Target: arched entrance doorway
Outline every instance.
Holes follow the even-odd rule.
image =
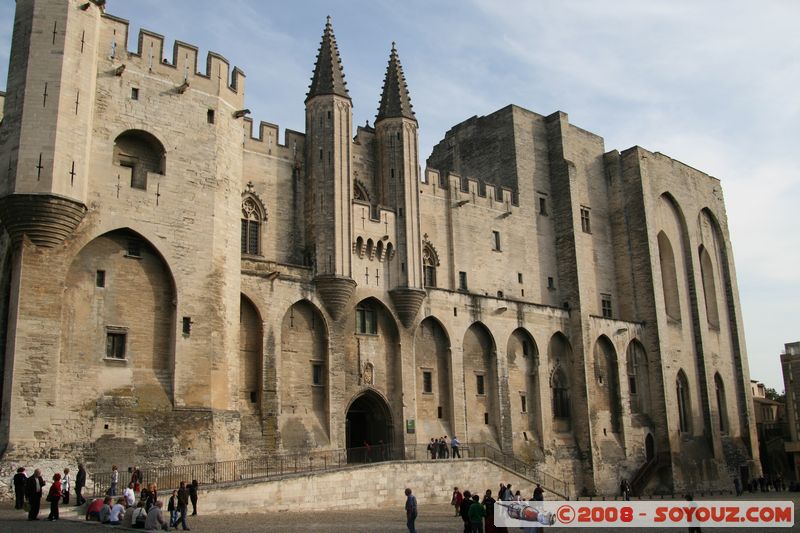
[[[373,391],[366,391],[355,398],[349,406],[346,417],[346,446],[348,450],[348,460],[353,462],[370,461],[386,457],[391,444],[393,431],[392,419],[389,407],[385,400],[378,394]]]
[[[646,459],[648,462],[654,459],[655,455],[654,444],[654,439],[652,434],[648,433],[645,440]]]

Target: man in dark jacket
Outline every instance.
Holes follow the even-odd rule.
[[[21,509],[24,507],[25,493],[27,478],[24,467],[19,467],[13,479],[13,484],[15,492],[15,509]]]
[[[460,509],[460,516],[464,524],[464,533],[471,533],[472,529],[469,519],[469,509],[472,503],[470,491],[465,490],[463,494],[463,498]]]
[[[26,495],[30,505],[30,510],[28,516],[28,520],[38,520],[39,509],[44,487],[46,485],[41,475],[41,471],[37,468],[31,477],[28,478],[26,482]]]
[[[76,477],[75,485],[76,499],[76,506],[80,506],[84,504],[86,500],[82,497],[82,490],[86,484],[86,472],[83,464],[78,463],[78,471]]]
[[[183,530],[189,530],[186,521],[189,499],[189,493],[185,481],[181,481],[177,496],[178,501],[177,504],[177,511],[180,517],[181,518],[176,517],[174,526],[176,530],[179,522],[182,526]]]

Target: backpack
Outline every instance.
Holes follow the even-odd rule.
[[[147,512],[142,508],[137,508],[134,512],[132,516],[132,524],[134,528],[139,529],[144,529],[147,516]]]

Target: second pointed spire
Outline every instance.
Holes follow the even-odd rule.
[[[416,120],[407,85],[396,47],[394,42],[393,42],[385,77],[381,99],[376,118],[376,123],[381,120],[387,118],[406,118],[412,120]]]

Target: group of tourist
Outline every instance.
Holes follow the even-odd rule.
[[[50,504],[50,512],[48,516],[49,521],[59,520],[59,504],[69,505],[71,491],[73,486],[73,482],[69,468],[64,468],[63,473],[54,473],[49,489],[45,489],[47,483],[44,479],[40,469],[35,469],[32,475],[28,476],[24,467],[19,467],[12,480],[15,493],[15,509],[28,509],[28,520],[38,520],[42,497]],[[86,484],[86,472],[83,465],[79,464],[77,473],[74,481],[74,488],[76,496],[76,505],[80,507],[85,501],[82,495],[82,491]]]
[[[120,476],[118,468],[114,464],[106,497],[93,500],[87,507],[85,518],[114,526],[120,526],[151,530],[167,530],[171,527],[177,529],[179,525],[185,530],[189,530],[186,520],[190,501],[192,505],[192,515],[197,515],[198,488],[199,484],[196,479],[191,482],[181,481],[179,489],[173,490],[168,502],[169,519],[165,518],[162,508],[164,503],[159,499],[156,483],[151,483],[143,488],[141,471],[135,466],[129,468],[130,480],[121,495],[117,494]],[[46,500],[50,505],[49,521],[59,520],[59,504],[69,505],[70,491],[73,486],[69,468],[65,468],[63,473],[55,473],[48,488],[40,469],[36,468],[32,475],[28,476],[24,467],[19,467],[12,481],[15,492],[15,508],[28,510],[28,520],[38,520],[42,497],[46,495]],[[88,479],[84,465],[80,464],[73,484],[76,497],[75,507],[87,503],[82,493]]]
[[[454,436],[450,439],[450,443],[448,447],[448,436],[444,436],[441,438],[431,438],[430,442],[427,446],[427,451],[431,459],[445,459],[450,458],[452,451],[452,458],[461,457],[459,449],[460,447],[460,441]]]
[[[181,480],[179,489],[173,490],[168,502],[168,518],[164,516],[163,507],[163,501],[159,499],[157,485],[152,482],[142,489],[137,502],[135,495],[138,487],[131,481],[121,497],[117,498],[108,495],[104,498],[95,500],[88,506],[85,519],[97,521],[103,524],[149,530],[167,530],[171,527],[178,529],[179,524],[185,530],[190,530],[186,522],[189,500],[193,506],[193,511],[192,515],[196,515],[197,493],[198,482],[194,479],[191,484]]]
[[[780,474],[772,478],[768,473],[767,475],[757,478],[753,478],[743,487],[738,477],[734,479],[734,485],[737,496],[739,496],[746,490],[751,493],[760,491],[761,492],[768,492],[772,491],[779,492],[786,491],[787,487],[785,482]]]
[[[544,501],[544,491],[538,483],[530,498],[524,498],[519,490],[515,491],[510,483],[506,484],[501,483],[495,500],[491,489],[486,490],[482,499],[479,495],[468,490],[461,492],[458,487],[454,487],[451,504],[454,508],[456,517],[460,517],[464,524],[464,533],[484,533],[505,532],[507,528],[495,526],[495,504],[497,500],[506,501]]]

